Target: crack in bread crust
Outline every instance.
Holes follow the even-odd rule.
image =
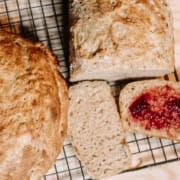
[[[74,9],[79,9],[71,15],[77,19],[78,14],[82,14],[80,7],[85,9],[86,14],[78,19],[71,29],[76,55],[78,57],[90,59],[93,57],[105,55],[117,55],[121,54],[124,48],[129,48],[133,50],[136,55],[140,55],[145,54],[149,50],[157,48],[157,43],[154,42],[154,39],[157,39],[158,45],[165,44],[166,39],[163,38],[169,33],[166,24],[169,20],[169,15],[165,13],[165,7],[161,6],[157,1],[154,1],[154,4],[149,1],[133,1],[129,2],[121,1],[115,1],[114,4],[107,3],[111,1],[109,0],[101,2],[97,1],[93,3],[84,2],[78,5],[76,3]],[[114,43],[117,46],[114,49]],[[139,54],[138,51],[142,52]]]

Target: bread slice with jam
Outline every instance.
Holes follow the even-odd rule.
[[[150,136],[160,137],[180,141],[180,82],[175,82],[163,80],[144,80],[130,83],[124,87],[120,93],[119,100],[121,118],[123,123],[123,126],[127,132],[136,132],[144,134]]]

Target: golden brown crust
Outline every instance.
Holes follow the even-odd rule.
[[[58,70],[58,65],[56,59],[48,49],[42,43],[34,43],[10,33],[0,31],[0,82],[1,86],[0,107],[1,118],[0,129],[0,140],[1,144],[0,149],[0,175],[1,179],[39,179],[54,163],[62,147],[67,127],[67,120],[68,98],[67,86],[64,80],[61,76]]]

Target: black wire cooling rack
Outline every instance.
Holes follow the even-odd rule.
[[[62,73],[67,80],[68,76],[68,15],[68,4],[67,0],[6,0],[2,1],[0,0],[0,28],[8,30],[17,33],[34,41],[40,41],[47,45],[54,53],[57,57],[60,65],[60,69]],[[129,134],[127,140],[133,155],[133,159],[139,159],[143,162],[139,168],[144,168],[148,166],[153,166],[170,162],[180,160],[180,143],[173,141],[149,137],[144,136],[136,134]],[[66,140],[63,149],[61,153],[57,159],[54,165],[44,177],[45,180],[86,180],[90,179],[86,171],[79,160],[76,157],[73,152],[71,144],[68,140]],[[119,92],[120,84],[116,83],[117,84],[112,84],[112,89],[115,97],[117,97]],[[164,78],[171,79],[179,81],[178,73],[176,72]]]

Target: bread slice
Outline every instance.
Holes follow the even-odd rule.
[[[71,141],[76,155],[82,162],[86,168],[92,178],[97,179],[104,177],[110,176],[125,170],[130,167],[131,157],[129,149],[126,143],[124,134],[115,102],[111,94],[109,85],[105,82],[101,81],[95,81],[93,82],[85,81],[70,87],[69,91],[70,101],[69,113],[68,122],[68,135]]]
[[[172,19],[169,7],[166,0],[155,0],[151,1],[133,0],[94,0],[90,1],[86,0],[74,0],[71,5],[70,12],[70,35],[70,81],[74,81],[98,79],[103,79],[108,81],[140,77],[152,77],[161,76],[170,72],[174,71],[174,43],[172,25]]]
[[[180,82],[174,82],[162,80],[145,80],[143,81],[139,81],[130,83],[122,89],[120,93],[119,102],[121,118],[125,130],[131,132],[136,132],[144,134],[150,136],[160,137],[180,141]]]
[[[68,102],[68,97],[67,86],[64,79],[59,72],[59,68],[56,57],[51,53],[49,49],[42,44],[29,41],[15,34],[0,31],[0,112],[0,179],[5,180],[9,179],[18,180],[25,180],[29,179],[34,180],[41,179],[53,165],[62,148],[67,128]]]

